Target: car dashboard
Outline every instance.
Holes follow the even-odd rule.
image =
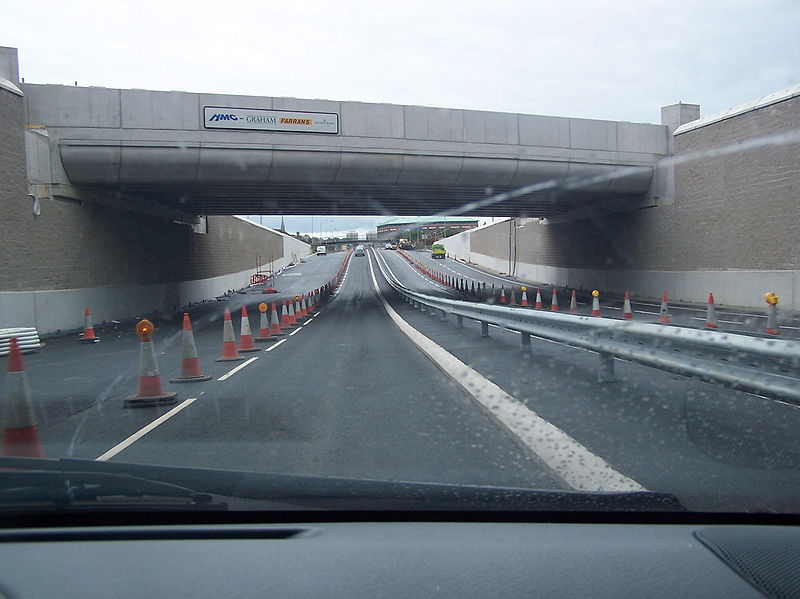
[[[0,595],[9,599],[100,596],[123,597],[346,597],[351,599],[381,597],[593,597],[597,598],[644,597],[798,597],[800,586],[800,531],[790,526],[562,522],[464,521],[336,521],[326,516],[317,521],[264,524],[210,524],[9,528],[0,533]]]

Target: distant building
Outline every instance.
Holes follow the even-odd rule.
[[[377,233],[382,234],[389,233],[401,230],[419,229],[425,232],[443,232],[447,230],[451,232],[460,232],[478,227],[479,221],[477,218],[454,217],[397,217],[386,221],[377,225]]]

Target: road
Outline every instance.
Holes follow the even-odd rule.
[[[146,463],[334,476],[515,486],[551,489],[574,488],[583,477],[588,490],[609,490],[588,464],[602,463],[612,475],[645,489],[674,493],[690,510],[797,510],[800,505],[800,451],[795,441],[800,415],[798,407],[624,362],[617,365],[618,382],[597,384],[597,355],[534,338],[529,352],[521,352],[519,334],[495,328],[483,339],[476,323],[457,329],[453,318],[441,321],[400,301],[383,277],[390,271],[407,286],[430,293],[445,291],[410,267],[395,251],[370,251],[366,257],[353,257],[337,294],[312,318],[278,343],[267,344],[241,362],[216,362],[222,346],[222,309],[231,309],[238,338],[240,306],[248,305],[252,329],[257,330],[257,304],[265,298],[287,297],[319,287],[334,276],[346,255],[315,256],[282,274],[275,283],[280,295],[235,294],[227,301],[200,305],[191,311],[201,370],[213,377],[209,382],[178,385],[167,381],[180,373],[180,315],[158,321],[155,342],[164,389],[179,393],[177,406],[125,410],[121,402],[137,388],[139,343],[128,325],[101,329],[99,344],[79,345],[73,336],[51,339],[41,353],[24,356],[45,455]],[[502,394],[521,407],[510,426],[489,414],[503,402]],[[421,334],[436,346],[432,354],[421,350],[411,338]],[[417,333],[405,333],[390,315],[392,311]],[[445,367],[435,361],[437,354],[464,366]],[[473,374],[466,384],[462,370],[468,367]],[[499,390],[487,400],[481,389]]]
[[[468,285],[484,283],[490,290],[493,284],[496,294],[504,286],[506,294],[510,294],[511,285],[515,286],[517,302],[521,300],[520,285],[528,286],[528,300],[533,306],[537,285],[541,290],[544,307],[549,310],[553,288],[541,282],[526,281],[492,272],[476,265],[470,265],[450,258],[433,259],[429,251],[418,250],[407,252],[410,256],[429,267],[450,276],[465,280]],[[766,337],[766,304],[763,310],[717,305],[716,309],[719,331],[762,337]],[[671,325],[695,328],[705,328],[707,306],[668,301]],[[660,302],[637,300],[634,296],[631,301],[635,320],[645,322],[658,322],[660,307]],[[800,339],[800,313],[777,311],[781,338]],[[607,296],[601,292],[600,304],[603,316],[609,318],[622,318],[623,297],[613,295]],[[577,291],[578,314],[590,315],[592,310],[592,298],[587,291]],[[569,308],[571,289],[558,288],[558,299],[562,312]],[[719,302],[721,298],[717,296],[715,300]],[[462,297],[457,294],[453,297]]]

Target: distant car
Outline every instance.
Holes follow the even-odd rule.
[[[326,246],[322,245],[318,246],[317,245],[316,254],[319,255],[326,255],[327,253]]]
[[[355,248],[355,256],[365,256],[365,249],[363,245],[357,245]]]
[[[393,249],[392,246],[392,244],[387,242],[386,244],[385,242],[384,249],[390,250]]]

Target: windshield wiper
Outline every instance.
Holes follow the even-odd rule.
[[[179,485],[125,473],[94,472],[86,470],[74,471],[59,468],[60,462],[56,461],[43,468],[31,469],[14,469],[0,472],[0,511],[16,511],[29,508],[64,510],[124,510],[135,509],[180,510],[227,510],[227,504],[216,500],[213,495]],[[8,469],[4,457],[0,462]]]
[[[57,483],[70,485],[72,496],[90,501],[95,494],[93,507],[102,506],[115,494],[127,497],[147,497],[144,492],[151,491],[154,497],[186,502],[190,509],[224,509],[208,499],[208,494],[230,498],[254,500],[310,509],[353,510],[507,511],[598,512],[685,512],[685,507],[672,494],[649,492],[593,492],[402,481],[392,481],[194,468],[71,459],[0,458],[0,468],[12,468],[24,470],[0,472],[0,509],[5,493],[21,493],[11,488],[15,476],[30,477],[46,474],[52,478],[39,488],[49,488]],[[65,492],[60,488],[52,497],[54,501]]]

